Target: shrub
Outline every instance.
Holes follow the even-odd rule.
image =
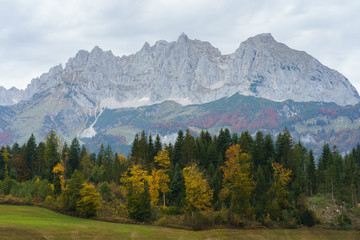
[[[223,211],[218,211],[220,212],[215,212],[213,216],[213,220],[215,225],[220,225],[227,224],[227,216],[226,218],[227,213]]]
[[[337,215],[336,222],[337,224],[340,229],[351,229],[352,220],[351,219],[347,214],[343,213],[338,216]]]
[[[312,210],[308,209],[304,209],[306,210],[302,211],[301,216],[300,214],[301,224],[302,224],[306,226],[310,227],[314,226],[316,221],[315,217],[315,213]]]
[[[284,209],[283,211],[282,209],[282,222],[285,227],[290,228],[295,228],[297,224],[296,218],[292,215],[296,213],[294,212],[289,212],[289,211]]]
[[[77,210],[82,213],[89,217],[90,216],[95,216],[100,205],[99,195],[96,191],[95,187],[94,186],[90,184],[84,183],[82,188],[80,192],[81,198],[77,203]]]
[[[38,196],[40,199],[45,200],[47,196],[49,196],[53,195],[53,193],[51,185],[46,178],[45,180],[41,180],[39,183]]]
[[[173,206],[168,206],[170,207],[165,206],[161,206],[160,209],[161,213],[167,215],[174,215],[178,214],[177,208]]]
[[[206,229],[211,228],[214,224],[212,220],[209,216],[203,214],[197,213],[193,214],[195,215],[189,216],[190,215],[186,216],[185,217],[183,221],[184,225],[190,227],[192,230],[197,231],[203,230]]]
[[[54,203],[54,198],[52,196],[48,195],[47,197],[46,195],[45,202],[46,204],[50,205]]]

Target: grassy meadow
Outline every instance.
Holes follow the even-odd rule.
[[[0,239],[81,239],[300,239],[360,239],[360,232],[352,231],[345,231],[327,230],[319,228],[283,229],[259,229],[255,230],[221,229],[202,231],[197,232],[152,226],[112,223],[72,217],[60,214],[50,210],[31,206],[22,206],[0,205]]]

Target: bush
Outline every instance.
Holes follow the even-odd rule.
[[[21,183],[14,181],[16,180],[11,179],[9,182],[10,189],[10,193],[12,196],[16,196],[22,198],[23,198],[27,201],[32,201],[34,197],[33,186],[33,181],[29,181]]]
[[[96,191],[95,187],[94,186],[90,184],[84,183],[82,188],[80,192],[81,196],[81,198],[77,203],[77,210],[82,213],[86,215],[87,217],[94,216],[96,215],[98,208],[100,205],[99,195]]]
[[[38,193],[38,197],[42,200],[45,200],[47,196],[51,196],[53,195],[53,191],[51,185],[46,178],[45,180],[41,180],[39,183]]]
[[[213,216],[213,220],[215,225],[220,225],[227,224],[227,216],[226,218],[227,213],[223,211],[219,211],[221,212],[215,212]]]
[[[344,230],[349,229],[351,229],[352,220],[351,219],[347,214],[343,213],[338,216],[337,215],[336,221],[339,228]]]
[[[294,212],[289,212],[289,211],[285,209],[283,210],[282,211],[282,223],[285,227],[290,228],[296,228],[297,224],[296,218],[293,215],[297,214]]]
[[[316,221],[315,217],[315,213],[311,210],[310,209],[306,209],[301,213],[300,217],[301,221],[301,225],[302,224],[306,226],[310,227],[314,226]]]
[[[45,202],[46,204],[50,205],[54,203],[54,198],[52,196],[48,195],[47,197],[46,195]]]
[[[195,215],[189,216],[185,216],[184,220],[183,221],[185,226],[187,226],[191,228],[192,230],[197,231],[208,229],[212,227],[213,227],[214,224],[212,220],[209,216],[198,213],[193,214]]]
[[[167,215],[174,215],[178,214],[177,208],[173,206],[168,206],[170,207],[165,206],[161,206],[160,209],[161,213]]]

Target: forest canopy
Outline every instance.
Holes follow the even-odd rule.
[[[211,215],[216,223],[242,227],[247,221],[256,221],[266,226],[271,222],[313,226],[316,221],[313,213],[302,199],[320,194],[329,196],[333,202],[350,207],[357,206],[360,193],[360,145],[356,146],[350,153],[344,156],[340,155],[335,146],[324,145],[317,162],[311,149],[306,148],[299,142],[295,142],[286,128],[275,140],[269,134],[265,135],[259,130],[254,137],[247,132],[229,134],[229,129],[221,129],[218,135],[212,136],[208,131],[202,131],[199,136],[194,137],[189,130],[179,130],[175,144],[163,144],[159,135],[154,138],[143,131],[135,136],[129,157],[113,152],[111,146],[101,145],[97,154],[88,152],[85,146],[81,146],[78,139],[74,138],[70,144],[61,141],[54,131],[49,132],[44,141],[37,143],[33,133],[25,144],[2,147],[0,153],[0,193],[4,195],[15,196],[36,202],[41,202],[88,217],[96,215],[99,209],[105,208],[114,215],[146,222],[160,221],[162,214],[182,215],[186,219],[201,219]]]

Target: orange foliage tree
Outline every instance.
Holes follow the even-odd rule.
[[[223,188],[219,196],[223,199],[230,195],[231,200],[230,204],[230,208],[232,212],[239,214],[250,214],[251,210],[250,199],[252,190],[255,188],[255,182],[251,173],[251,169],[250,158],[248,154],[241,152],[240,144],[236,144],[229,147],[227,151],[225,156],[227,160],[225,161],[225,165],[220,168],[224,172],[223,183]]]

